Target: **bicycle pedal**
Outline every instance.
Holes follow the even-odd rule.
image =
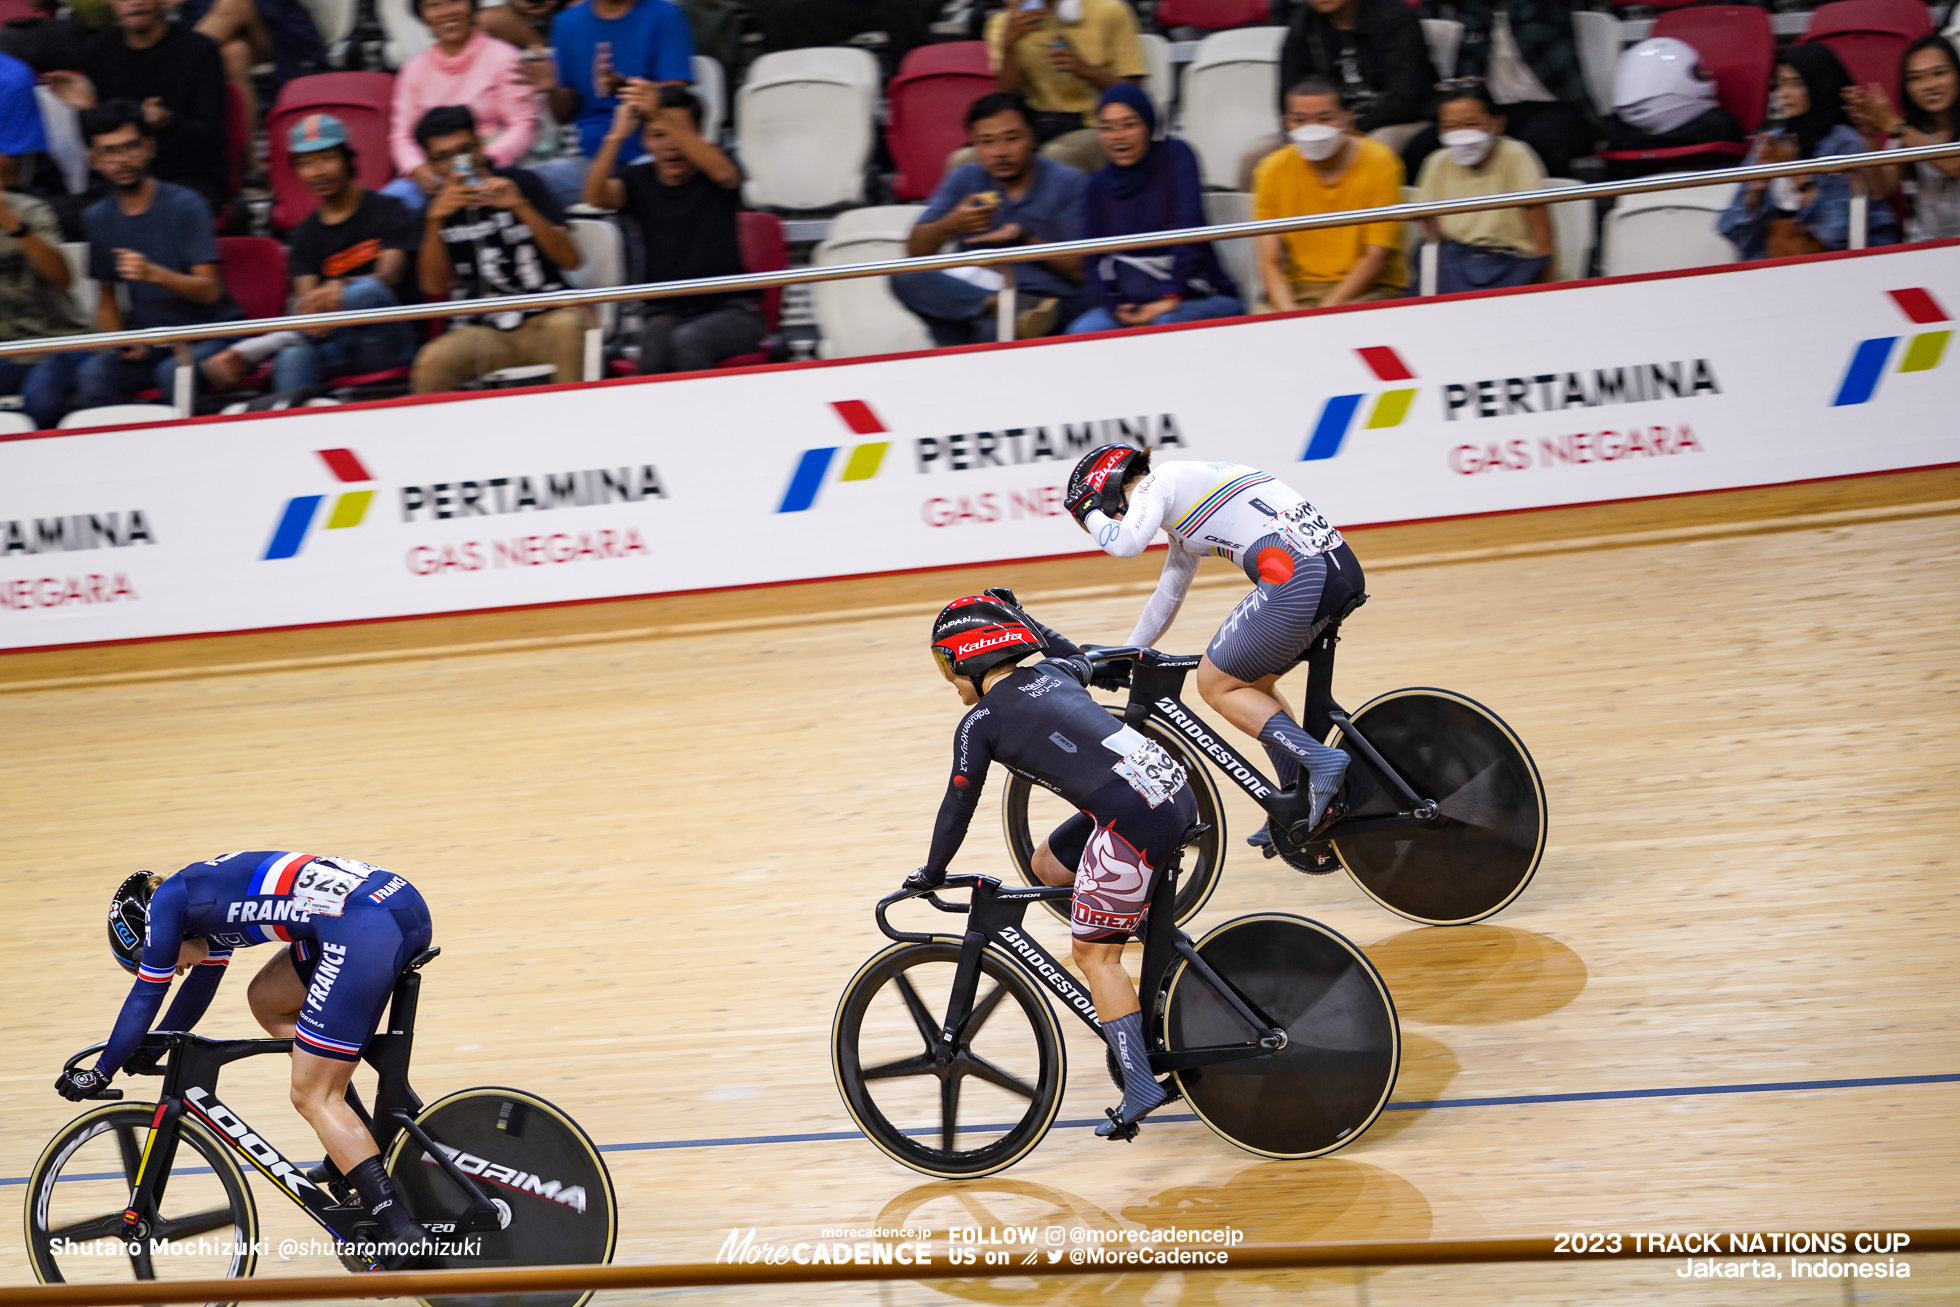
[[[1140,1123],[1133,1121],[1126,1122],[1119,1116],[1114,1108],[1106,1108],[1105,1114],[1113,1124],[1113,1128],[1103,1137],[1113,1141],[1129,1142],[1134,1140],[1140,1130]]]

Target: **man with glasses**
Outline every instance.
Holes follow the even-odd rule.
[[[113,193],[86,210],[83,220],[89,246],[89,275],[98,283],[97,328],[104,332],[227,322],[243,316],[223,285],[210,208],[195,191],[151,177],[149,167],[157,147],[144,109],[131,101],[115,100],[81,114],[80,125],[94,168],[109,182]],[[112,405],[153,386],[166,403],[173,396],[176,358],[169,346],[134,346],[93,354],[78,366],[74,404],[80,409]],[[193,358],[200,362],[224,349],[231,341],[206,338],[190,345]]]
[[[535,175],[523,169],[494,169],[484,153],[468,106],[441,106],[428,111],[415,128],[416,140],[445,183],[428,205],[417,263],[420,286],[427,297],[460,301],[563,290],[567,287],[561,270],[577,268],[582,260],[557,200]],[[474,377],[511,366],[552,364],[558,384],[583,380],[585,313],[578,308],[511,310],[465,320],[423,348],[413,363],[411,388],[416,393],[452,390]]]
[[[1253,217],[1259,220],[1385,207],[1399,203],[1403,174],[1399,160],[1384,144],[1353,133],[1353,117],[1330,82],[1308,79],[1287,89],[1283,122],[1290,144],[1262,159],[1253,177]],[[1258,237],[1256,247],[1261,281],[1269,311],[1285,311],[1399,297],[1407,283],[1399,223],[1391,220]]]

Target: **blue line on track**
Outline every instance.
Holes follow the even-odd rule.
[[[1422,1111],[1449,1108],[1534,1105],[1569,1102],[1807,1091],[1949,1083],[1960,1082],[1960,1073],[1682,1087],[1456,1099],[1391,1102],[1386,1111]],[[641,1142],[599,1145],[600,1153],[814,1142],[862,1138],[861,1131],[849,1130],[792,1134],[760,1135]],[[121,1171],[62,1176],[63,1181],[122,1179]],[[1103,1118],[1056,1121],[1054,1128],[1082,1128],[1101,1124]],[[1199,1120],[1193,1113],[1152,1117],[1158,1122],[1189,1122]],[[1011,1123],[963,1126],[960,1132],[1010,1129]],[[0,1186],[26,1184],[27,1177],[0,1178]],[[209,1168],[194,1168],[177,1174],[210,1174]],[[905,1132],[914,1135],[929,1135],[936,1131],[924,1129]]]

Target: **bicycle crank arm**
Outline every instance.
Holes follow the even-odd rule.
[[[1169,1072],[1232,1061],[1268,1056],[1276,1050],[1257,1044],[1234,1044],[1152,1053],[1148,1061],[1153,1072]]]
[[[472,1177],[460,1169],[449,1155],[405,1112],[398,1109],[390,1115],[423,1150],[425,1157],[432,1159],[461,1190],[469,1201],[470,1208],[461,1225],[464,1232],[496,1230],[502,1227],[501,1213]]]

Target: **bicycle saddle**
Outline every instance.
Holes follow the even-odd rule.
[[[441,951],[440,947],[430,947],[417,954],[406,964],[405,971],[417,971],[440,955]]]

